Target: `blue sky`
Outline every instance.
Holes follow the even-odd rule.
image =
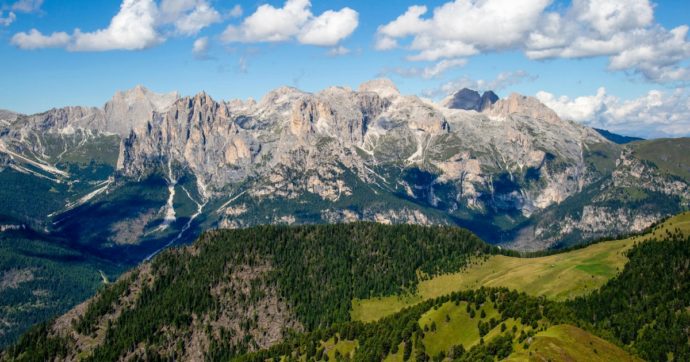
[[[64,105],[100,106],[116,92],[140,84],[158,92],[178,91],[187,96],[204,90],[217,99],[258,98],[270,90],[286,84],[314,92],[333,85],[355,87],[366,80],[383,76],[393,79],[403,93],[438,98],[459,87],[496,88],[500,96],[515,92],[535,96],[567,118],[629,134],[648,136],[682,136],[690,134],[690,101],[688,95],[690,47],[685,26],[690,23],[690,3],[682,0],[583,0],[563,1],[539,0],[437,0],[355,1],[283,0],[275,1],[177,0],[0,0],[0,75],[4,81],[0,91],[0,107],[29,114]],[[119,13],[125,32],[111,31]],[[280,17],[281,12],[291,6],[295,9],[286,17]],[[138,11],[128,15],[127,6]],[[200,51],[193,53],[195,41]]]

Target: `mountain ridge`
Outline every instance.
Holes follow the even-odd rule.
[[[622,147],[612,143],[595,130],[560,118],[535,98],[514,94],[501,100],[490,90],[483,95],[465,88],[455,94],[461,98],[469,93],[489,100],[479,111],[450,108],[415,97],[402,95],[390,80],[378,79],[362,84],[357,91],[341,87],[332,87],[316,93],[308,93],[292,87],[282,87],[269,92],[259,101],[216,101],[205,93],[183,97],[176,93],[158,95],[141,86],[118,93],[101,108],[68,107],[30,116],[20,116],[26,126],[8,126],[7,136],[0,138],[5,148],[17,155],[29,148],[34,155],[46,153],[44,146],[22,144],[40,133],[75,136],[80,144],[105,135],[120,135],[115,171],[131,180],[158,173],[172,186],[184,175],[190,176],[198,198],[192,201],[199,207],[220,199],[227,210],[214,209],[215,214],[232,214],[232,218],[219,217],[217,225],[231,227],[254,224],[243,219],[237,211],[246,208],[248,196],[255,200],[285,198],[292,201],[312,194],[325,202],[336,202],[343,197],[354,197],[354,188],[363,185],[398,195],[456,218],[473,219],[472,215],[509,215],[513,229],[536,214],[547,212],[599,181],[606,179],[618,160]],[[391,210],[372,210],[349,207],[345,209],[322,208],[329,222],[356,219],[390,221]],[[527,230],[540,248],[558,242],[558,237],[542,238],[543,232],[525,229],[507,238],[518,240]],[[633,226],[638,230],[662,215],[654,214],[650,220],[637,225],[628,221],[622,228]],[[448,223],[419,210],[427,216],[408,220]],[[555,235],[566,236],[573,226],[564,225]],[[274,219],[301,221],[291,215],[274,215]],[[504,236],[482,234],[486,238],[498,243]],[[46,160],[33,160],[43,168],[51,167]],[[244,195],[231,206],[227,201],[239,194]],[[430,180],[417,179],[425,173]]]

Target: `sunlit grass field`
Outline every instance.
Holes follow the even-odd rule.
[[[373,321],[396,312],[408,306],[457,291],[474,289],[482,287],[504,287],[524,292],[531,295],[548,297],[557,300],[564,300],[587,294],[599,288],[620,272],[627,261],[626,252],[636,243],[652,239],[662,239],[670,233],[679,231],[685,235],[690,235],[690,211],[669,219],[646,234],[625,239],[602,242],[580,249],[548,256],[535,258],[522,258],[497,255],[475,261],[465,269],[456,273],[441,275],[419,282],[417,293],[361,300],[353,300],[351,315],[352,319],[366,322]]]

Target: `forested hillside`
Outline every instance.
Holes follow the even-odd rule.
[[[424,361],[531,360],[595,360],[599,361],[666,360],[684,361],[690,359],[690,293],[689,280],[690,240],[684,232],[658,228],[649,233],[662,238],[635,237],[632,247],[625,252],[629,261],[614,278],[592,293],[564,301],[530,295],[505,288],[484,288],[455,292],[415,304],[372,323],[350,321],[351,300],[414,291],[420,280],[469,267],[471,262],[501,253],[462,229],[441,227],[395,226],[361,223],[344,225],[285,227],[265,226],[242,230],[207,232],[194,246],[170,250],[125,276],[91,300],[52,323],[36,327],[3,355],[6,360],[82,359],[95,361],[124,359],[231,360],[247,361],[286,360]]]
[[[645,242],[629,251],[630,260],[621,274],[600,290],[596,291],[590,296],[578,298],[567,304],[580,319],[592,324],[595,331],[603,335],[610,334],[623,344],[646,360],[659,361],[670,359],[681,361],[690,361],[690,241],[678,233],[669,234],[667,240],[659,242]]]
[[[423,302],[377,322],[368,324],[352,323],[320,331],[300,337],[261,353],[248,356],[240,360],[260,361],[270,358],[298,359],[304,357],[321,356],[327,349],[335,353],[339,348],[328,341],[349,340],[358,346],[347,356],[357,361],[390,360],[479,361],[509,358],[514,361],[527,360],[624,361],[637,360],[636,356],[649,361],[688,361],[690,357],[690,239],[679,233],[669,233],[664,241],[651,240],[640,243],[628,252],[629,262],[620,274],[593,294],[565,302],[551,301],[545,298],[537,298],[505,289],[483,289],[455,293]],[[594,334],[609,341],[605,343]]]
[[[207,233],[192,247],[168,251],[121,279],[90,302],[58,320],[54,328],[71,347],[58,353],[73,356],[81,351],[95,360],[110,360],[129,355],[138,356],[153,352],[164,357],[195,357],[208,350],[221,349],[237,355],[269,346],[293,331],[313,330],[350,320],[351,299],[393,294],[416,288],[420,275],[433,275],[459,270],[470,258],[499,252],[497,248],[488,245],[467,231],[451,227],[393,226],[365,223],[291,227],[264,226],[241,230],[214,231]],[[42,359],[57,351],[43,350],[38,346],[49,345],[54,338],[45,333],[29,334],[10,352],[16,356],[26,352]]]
[[[10,230],[0,233],[0,346],[6,346],[17,341],[19,334],[32,326],[66,312],[75,305],[92,296],[109,279],[122,272],[122,268],[114,263],[100,259],[61,244],[54,238],[49,238],[25,228],[17,226],[17,230]]]

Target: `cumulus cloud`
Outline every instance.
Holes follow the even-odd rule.
[[[221,14],[215,9],[205,0],[163,0],[160,5],[160,22],[164,24],[171,23],[179,34],[186,35],[196,35],[203,29],[213,24],[221,21]]]
[[[260,5],[255,12],[244,19],[240,25],[232,25],[228,26],[222,36],[223,40],[230,42],[281,42],[296,39],[299,43],[322,46],[334,46],[352,34],[358,25],[358,13],[350,8],[344,8],[337,11],[329,10],[318,16],[314,16],[311,11],[311,2],[307,0],[287,0],[282,8],[277,8],[269,4]]]
[[[595,94],[573,98],[563,96],[559,97],[547,92],[538,92],[536,96],[540,101],[555,111],[562,118],[577,121],[593,127],[602,128],[627,135],[640,136],[645,138],[656,137],[673,137],[690,135],[690,91],[684,88],[680,88],[670,91],[651,90],[646,95],[630,100],[623,100],[618,97],[608,94],[605,88],[600,87]]]
[[[417,53],[410,59],[433,61],[445,58],[474,55],[483,50],[498,50],[512,47],[519,42],[530,32],[551,0],[526,0],[522,1],[504,0],[456,0],[435,8],[431,17],[423,18],[428,12],[427,6],[412,6],[403,14],[391,22],[379,27],[377,34],[382,45],[391,45],[399,39],[413,37],[412,43],[409,48]]]
[[[498,74],[495,79],[486,80],[480,79],[478,80],[467,77],[462,77],[445,83],[434,89],[424,90],[423,95],[430,98],[436,98],[446,96],[454,93],[463,88],[473,89],[481,92],[490,90],[495,91],[499,91],[513,85],[528,81],[533,81],[537,79],[537,76],[532,75],[525,71],[521,70],[510,72],[503,72]]]
[[[27,50],[31,50],[45,48],[54,48],[65,47],[70,41],[70,37],[67,33],[61,32],[56,32],[49,35],[44,35],[35,29],[33,29],[26,33],[19,33],[13,36],[11,43],[21,49]]]
[[[682,64],[690,58],[690,45],[687,25],[668,30],[654,22],[654,7],[649,0],[573,0],[569,7],[554,11],[550,7],[552,0],[454,0],[435,8],[430,15],[426,6],[412,6],[396,19],[378,28],[376,49],[383,50],[404,46],[411,54],[408,58],[413,61],[435,61],[509,49],[523,51],[530,59],[609,57],[609,69],[613,71],[626,71],[639,74],[649,80],[657,82],[681,82],[690,81],[690,70]]]
[[[321,46],[332,46],[337,44],[342,40],[354,32],[358,25],[358,13],[350,8],[344,8],[339,11],[334,11],[330,10],[313,19],[307,23],[299,34],[298,39],[300,43]]]
[[[78,29],[74,32],[72,41],[68,49],[74,51],[104,51],[121,49],[126,50],[139,50],[151,47],[160,43],[165,39],[156,31],[156,4],[151,0],[124,0],[118,13],[111,21],[109,27],[93,32],[82,32]]]
[[[8,26],[12,24],[16,19],[16,16],[14,12],[10,12],[5,16],[1,10],[0,12],[0,26]]]
[[[178,35],[190,36],[195,35],[208,26],[221,20],[220,14],[205,0],[162,0],[159,5],[153,0],[123,0],[118,13],[112,18],[108,27],[90,32],[75,29],[71,35],[61,31],[47,36],[35,29],[28,33],[22,32],[15,34],[10,42],[21,49],[35,49],[53,47],[63,47],[71,51],[141,50],[155,46],[165,41],[167,36]],[[24,10],[41,5],[42,1],[19,1],[15,6],[21,3]]]

